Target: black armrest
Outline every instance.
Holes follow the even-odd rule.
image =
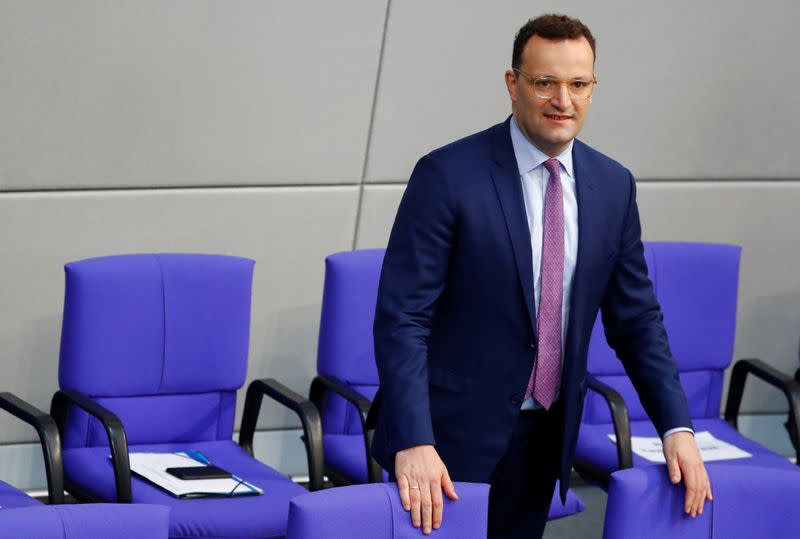
[[[51,415],[57,424],[62,437],[66,424],[70,405],[75,405],[101,422],[106,432],[109,441],[116,486],[116,497],[118,503],[132,503],[131,478],[127,441],[123,424],[117,416],[94,401],[77,391],[71,390],[59,390],[54,394],[51,404]]]
[[[746,379],[748,374],[754,375],[782,391],[786,397],[789,405],[788,422],[787,426],[791,440],[798,440],[798,427],[800,423],[800,383],[790,377],[758,359],[741,359],[734,365],[730,381],[728,396],[725,412],[725,420],[732,426],[738,429],[738,416]],[[800,467],[800,447],[795,446],[797,463]]]
[[[317,376],[312,382],[310,389],[310,400],[314,403],[318,410],[322,411],[324,404],[324,396],[329,391],[334,392],[355,406],[359,413],[364,440],[368,481],[372,483],[379,483],[383,482],[381,466],[369,455],[374,431],[367,428],[367,419],[372,402],[346,384],[334,377],[326,376]]]
[[[616,439],[619,469],[633,468],[630,425],[628,410],[623,398],[616,390],[592,376],[588,374],[587,381],[587,387],[592,390],[600,394],[606,401],[609,407],[612,417]]]
[[[4,391],[0,396],[0,407],[35,428],[38,434],[43,453],[48,489],[48,498],[49,504],[60,504],[64,502],[64,491],[63,470],[60,439],[58,428],[52,417],[12,394]]]
[[[253,453],[252,443],[263,396],[268,396],[297,413],[301,420],[304,432],[304,440],[308,459],[309,481],[309,490],[313,491],[323,489],[323,461],[321,420],[318,411],[313,403],[273,379],[260,379],[252,381],[247,391],[239,438],[239,443],[252,457]]]

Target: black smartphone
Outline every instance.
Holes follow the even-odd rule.
[[[232,474],[221,468],[211,465],[205,466],[175,467],[166,468],[166,472],[182,480],[224,479],[232,478]]]

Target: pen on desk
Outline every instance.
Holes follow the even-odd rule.
[[[211,465],[211,461],[202,453],[198,451],[192,450],[187,450],[183,452],[190,458],[199,462],[209,465]]]

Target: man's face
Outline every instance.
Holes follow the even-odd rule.
[[[575,101],[570,95],[566,84],[561,84],[555,96],[549,99],[540,98],[535,94],[532,82],[509,69],[504,76],[512,103],[512,112],[520,129],[530,141],[549,156],[554,157],[562,153],[581,130],[592,98]],[[550,40],[535,35],[527,41],[522,53],[520,70],[533,77],[549,76],[562,81],[578,79],[589,81],[594,80],[593,67],[594,62],[592,49],[588,41],[582,36],[578,39]]]

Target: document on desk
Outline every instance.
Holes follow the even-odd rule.
[[[181,467],[195,467],[203,464],[181,452],[175,453],[142,453],[134,452],[129,454],[131,471],[178,498],[211,497],[228,497],[248,495],[258,495],[264,493],[261,489],[236,477],[219,479],[182,480],[166,472],[166,468]]]
[[[727,442],[717,439],[708,431],[695,432],[695,440],[704,461],[726,460],[752,457],[751,454]],[[631,436],[631,443],[633,453],[652,462],[665,463],[662,441],[659,437],[645,437]],[[608,434],[610,440],[616,444],[616,435]]]

